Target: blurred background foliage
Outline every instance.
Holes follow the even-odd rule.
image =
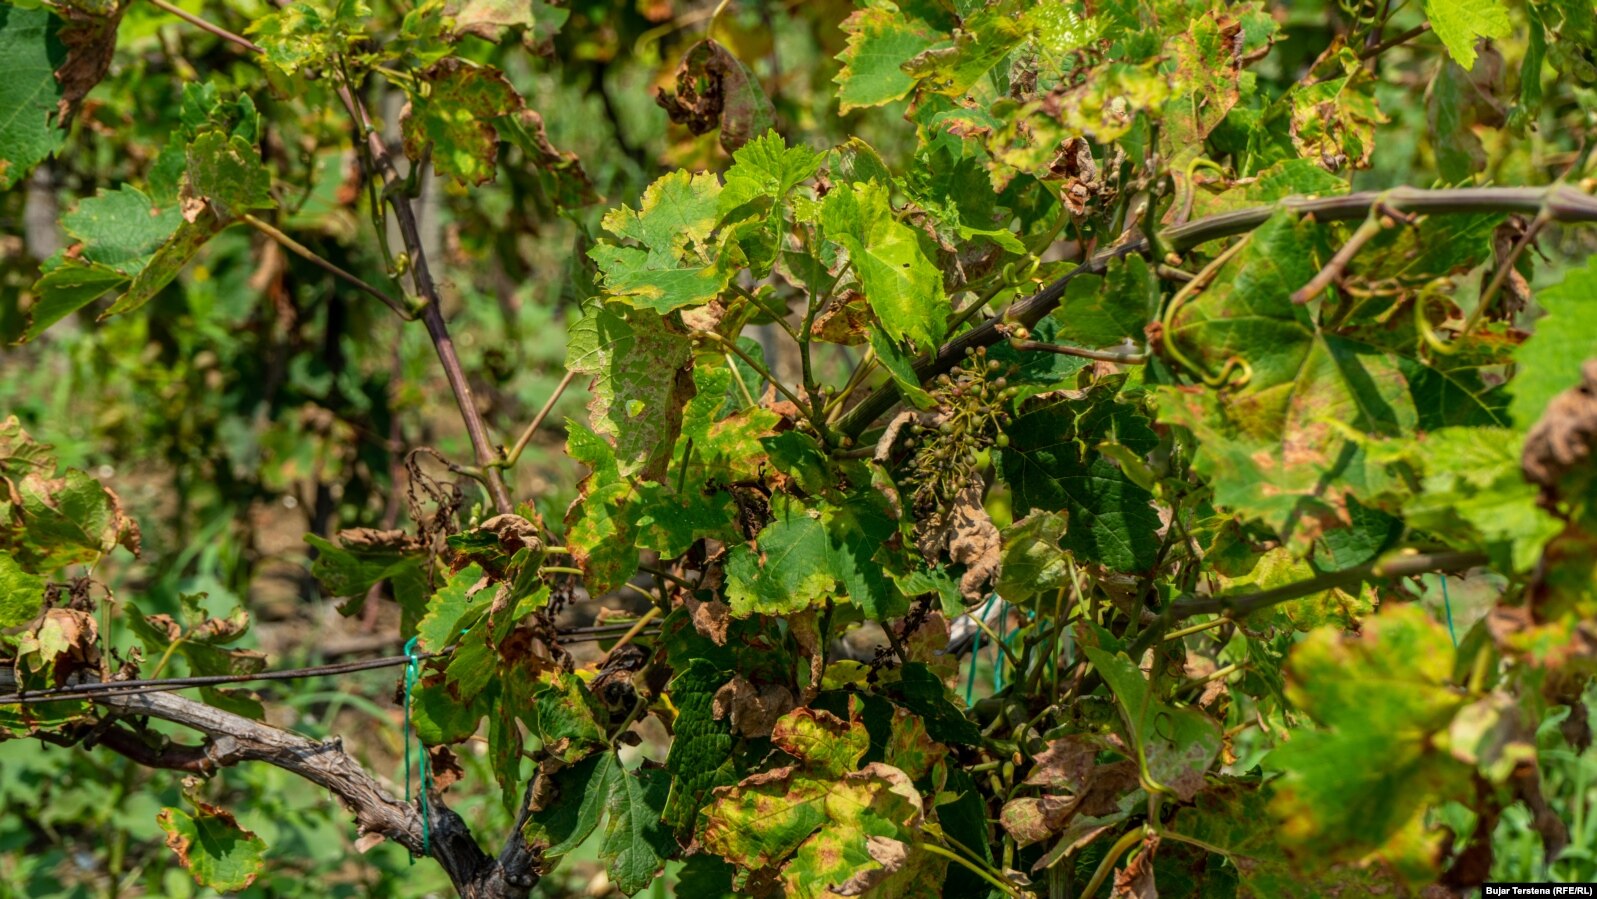
[[[82,468],[115,487],[144,534],[141,559],[116,558],[94,573],[118,595],[137,595],[145,612],[179,613],[181,596],[198,593],[215,616],[242,605],[257,622],[240,646],[265,651],[279,668],[370,652],[395,632],[388,603],[346,620],[310,578],[304,534],[404,524],[403,452],[425,444],[454,459],[471,453],[427,335],[337,285],[326,273],[240,227],[223,234],[140,315],[62,324],[24,344],[22,305],[43,261],[71,242],[56,224],[78,198],[149,177],[178,122],[183,85],[198,80],[247,93],[274,127],[267,160],[284,183],[308,186],[280,221],[318,254],[377,284],[386,282],[342,115],[328,82],[269,85],[237,48],[141,1],[128,6],[108,76],[88,97],[63,151],[0,202],[0,408],[57,452],[61,465]],[[609,206],[634,200],[652,179],[673,167],[723,169],[728,159],[712,133],[697,137],[669,121],[653,94],[671,83],[683,51],[709,34],[751,67],[774,104],[778,131],[823,150],[858,134],[891,159],[914,148],[902,103],[839,115],[832,83],[851,5],[842,0],[693,2],[686,0],[575,0],[562,6],[531,4],[553,35],[530,43],[466,41],[458,52],[501,68],[544,121],[551,144],[581,160],[592,194],[504,158],[498,180],[469,192],[436,177],[425,184],[423,226],[459,349],[497,442],[511,443],[564,377],[566,318],[594,288],[586,250]],[[195,896],[194,882],[164,847],[155,814],[181,797],[177,775],[143,769],[111,753],[54,749],[18,739],[0,745],[0,896]],[[267,841],[270,861],[246,896],[423,896],[449,892],[443,873],[388,843],[356,856],[348,815],[319,789],[267,765],[244,765],[211,780],[204,789]],[[1553,719],[1540,731],[1547,797],[1574,837],[1556,872],[1540,871],[1539,837],[1518,808],[1498,824],[1495,878],[1597,880],[1597,755],[1571,753]],[[279,721],[313,737],[337,735],[377,772],[398,772],[402,747],[393,673],[262,687]],[[1430,80],[1448,62],[1433,39],[1395,50],[1377,99],[1391,121],[1379,127],[1375,167],[1356,173],[1356,188],[1392,187],[1438,167],[1425,133]],[[1480,122],[1486,182],[1538,183],[1573,154],[1557,130],[1570,109],[1550,106],[1528,128]],[[566,391],[514,474],[513,493],[559,521],[584,470],[564,454],[563,418],[582,415],[581,383]],[[1287,37],[1257,70],[1262,88],[1279,91],[1360,14],[1336,2],[1267,3]],[[501,833],[510,826],[481,752],[461,754],[469,776],[451,795],[453,807],[480,833]],[[535,895],[611,895],[602,871],[577,853]],[[177,5],[241,33],[272,6],[263,0],[179,0]],[[370,0],[371,33],[393,34],[412,5]],[[1587,246],[1555,247],[1537,279],[1552,282]],[[1499,64],[1515,71],[1527,49],[1517,36],[1495,44]],[[401,103],[393,91],[374,111],[391,132]],[[1586,107],[1591,89],[1577,84],[1572,93]],[[132,635],[117,630],[111,643],[130,646]]]

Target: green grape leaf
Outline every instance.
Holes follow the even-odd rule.
[[[591,755],[550,775],[541,774],[553,780],[553,797],[541,806],[533,809],[522,833],[531,845],[541,848],[544,858],[556,858],[569,853],[583,843],[596,829],[620,778],[626,776],[617,754],[607,750]]]
[[[245,138],[235,135],[229,136],[217,131],[208,131],[199,135],[187,148],[186,197],[203,199],[223,222],[249,211],[274,208],[276,204],[270,194],[271,178],[255,146]]]
[[[1513,398],[1509,409],[1516,425],[1527,429],[1539,419],[1552,399],[1561,392],[1580,383],[1582,363],[1597,355],[1597,319],[1589,308],[1597,296],[1597,258],[1592,258],[1584,267],[1568,271],[1561,282],[1538,292],[1536,302],[1549,314],[1536,323],[1534,335],[1513,354],[1517,370],[1509,385]]]
[[[876,0],[865,8],[853,12],[841,27],[848,36],[847,47],[838,57],[843,66],[837,76],[839,111],[845,114],[856,108],[879,106],[904,97],[916,86],[917,78],[904,70],[904,65],[942,38],[924,23],[902,12],[898,6],[887,0]]]
[[[1450,57],[1466,71],[1473,68],[1476,57],[1475,44],[1479,38],[1507,38],[1511,32],[1509,12],[1502,0],[1423,0],[1425,13],[1435,33],[1445,46]]]
[[[36,619],[44,607],[44,594],[46,579],[25,569],[8,553],[0,552],[0,629],[16,627]]]
[[[709,537],[729,542],[742,538],[737,529],[737,506],[730,493],[723,491],[691,488],[681,495],[663,484],[641,483],[636,486],[634,511],[635,542],[638,547],[659,553],[662,558],[674,558],[688,551],[696,541]]]
[[[894,702],[918,716],[924,721],[928,735],[940,743],[972,746],[981,744],[981,730],[960,708],[954,695],[939,677],[926,664],[911,662],[900,668],[900,679],[882,685],[881,692]]]
[[[126,185],[116,190],[101,190],[93,197],[82,200],[74,210],[62,217],[62,226],[70,236],[82,243],[79,259],[95,267],[94,272],[112,271],[118,276],[130,278],[138,273],[179,227],[182,217],[176,205],[169,204],[162,208],[136,187]]]
[[[870,345],[876,353],[877,359],[899,390],[902,397],[916,408],[929,409],[935,403],[929,393],[922,388],[920,380],[914,370],[915,355],[880,329],[872,329],[869,338]]]
[[[206,594],[185,594],[180,597],[180,621],[164,614],[144,615],[139,608],[131,604],[125,607],[125,619],[150,658],[180,657],[187,663],[191,675],[207,676],[255,674],[265,668],[266,654],[252,650],[226,648],[247,634],[250,624],[249,613],[238,605],[225,617],[212,617],[202,603]],[[258,720],[264,718],[264,708],[258,699],[244,691],[227,691],[207,686],[201,693],[207,702],[234,713]]]
[[[1374,609],[1373,597],[1366,591],[1349,592],[1336,588],[1332,588],[1253,613],[1248,619],[1252,628],[1259,629],[1271,625],[1303,631],[1333,624],[1355,630],[1360,621]],[[1234,576],[1220,575],[1220,596],[1246,595],[1265,591],[1314,577],[1318,572],[1306,561],[1298,558],[1285,547],[1275,547],[1258,556],[1249,570]]]
[[[1170,829],[1222,851],[1235,868],[1247,896],[1308,899],[1345,894],[1358,895],[1386,895],[1400,892],[1399,887],[1381,867],[1347,863],[1312,869],[1295,863],[1281,844],[1279,829],[1268,812],[1269,789],[1237,781],[1228,781],[1195,797],[1194,804],[1178,810]]]
[[[166,835],[166,845],[174,851],[181,865],[188,869],[197,884],[223,892],[243,890],[251,885],[264,867],[265,842],[252,832],[241,828],[232,813],[195,799],[196,810],[194,816],[178,808],[164,807],[156,819]]]
[[[985,75],[1025,39],[1025,28],[1015,18],[1012,11],[1000,5],[979,8],[962,22],[951,43],[941,42],[918,53],[900,66],[901,70],[915,79],[921,88],[937,93],[953,96],[965,95]]]
[[[943,289],[942,274],[922,249],[917,231],[896,219],[886,187],[875,182],[864,182],[849,189],[835,188],[826,198],[821,218],[828,237],[849,250],[850,262],[868,303],[875,312],[885,333],[897,341],[913,340],[921,348],[933,348],[946,333],[951,304]]]
[[[1282,772],[1269,807],[1276,819],[1289,822],[1277,835],[1293,851],[1324,862],[1361,860],[1372,854],[1383,858],[1413,883],[1434,874],[1433,841],[1440,837],[1417,839],[1412,832],[1423,828],[1426,809],[1450,797],[1465,800],[1472,796],[1471,767],[1454,759],[1437,739],[1468,700],[1450,684],[1455,658],[1446,630],[1416,605],[1385,605],[1379,615],[1366,618],[1358,635],[1345,634],[1340,627],[1319,628],[1294,647],[1287,667],[1289,699],[1326,729],[1298,731],[1269,755],[1265,767]],[[1380,758],[1380,764],[1349,764],[1349,760]]]
[[[37,573],[49,573],[65,565],[93,563],[119,545],[138,555],[141,538],[137,524],[125,512],[119,497],[85,472],[69,468],[58,479],[31,472],[9,483],[11,496],[0,500],[0,549],[10,553],[26,568]]]
[[[1134,482],[1116,462],[1095,448],[1100,444],[1113,441],[1140,455],[1151,451],[1158,442],[1146,419],[1131,405],[1117,402],[1112,388],[1099,388],[1084,396],[1075,391],[1060,391],[1031,398],[1023,408],[1023,412],[1006,430],[1012,444],[1001,453],[1001,471],[1014,492],[1016,514],[1024,515],[1035,509],[1066,511],[1069,523],[1060,545],[1084,562],[1101,563],[1120,571],[1140,571],[1152,565],[1158,549],[1159,520],[1148,491]]]
[[[646,309],[631,310],[624,316],[619,309],[595,303],[572,323],[567,342],[567,366],[571,371],[591,376],[590,423],[594,431],[614,443],[619,474],[657,481],[665,472],[681,426],[683,405],[693,396],[694,382],[689,366],[693,348],[687,337],[674,331],[665,319]]]
[[[1290,158],[1276,162],[1242,183],[1214,194],[1198,190],[1194,198],[1192,217],[1197,218],[1241,209],[1266,205],[1291,196],[1333,196],[1346,193],[1349,189],[1346,180],[1330,172],[1312,160],[1297,158]]]
[[[1067,532],[1067,518],[1052,512],[1037,510],[1027,515],[1002,531],[1002,565],[995,591],[1010,603],[1024,604],[1041,594],[1059,589],[1069,584],[1070,565],[1059,543]]]
[[[1444,61],[1433,78],[1426,96],[1426,118],[1437,159],[1437,167],[1444,180],[1451,183],[1461,183],[1485,168],[1486,158],[1484,147],[1474,130],[1476,119],[1474,99],[1477,89],[1470,81],[1469,74],[1452,61]]]
[[[417,76],[428,89],[415,91],[399,123],[407,157],[419,161],[430,149],[432,162],[439,174],[453,178],[462,185],[482,185],[494,180],[499,135],[493,123],[498,118],[519,113],[524,103],[502,72],[492,66],[476,65],[457,57],[445,57]]]
[[[711,788],[736,782],[731,772],[733,739],[729,718],[716,718],[713,711],[715,692],[732,677],[704,659],[693,659],[670,683],[667,690],[678,710],[674,736],[665,763],[672,780],[663,818],[685,842],[695,828],[699,810]]]
[[[678,871],[676,889],[676,895],[698,899],[740,899],[732,887],[735,870],[729,862],[714,855],[702,853],[688,857]]]
[[[246,31],[263,49],[264,61],[283,75],[294,75],[304,68],[332,68],[337,58],[351,50],[356,43],[367,38],[362,27],[372,16],[371,8],[362,0],[301,0],[256,19]]]
[[[813,177],[826,157],[803,144],[788,148],[783,138],[773,130],[748,141],[733,153],[734,164],[725,173],[725,183],[718,199],[718,207],[723,218],[759,198],[780,202],[795,187]]]
[[[625,246],[602,240],[588,252],[600,270],[607,296],[620,302],[664,314],[675,309],[707,303],[725,289],[735,269],[719,243],[711,238],[719,217],[720,183],[713,174],[678,171],[658,179],[646,189],[637,210],[622,205],[604,216],[603,227],[619,238],[634,241],[641,246]]]
[[[567,532],[565,542],[573,558],[584,572],[587,589],[601,595],[616,588],[637,569],[638,557],[636,546],[638,510],[636,506],[637,488],[620,476],[614,448],[604,439],[577,422],[567,420],[567,453],[572,459],[590,466],[590,474],[579,483],[580,500],[569,507],[566,518]]]
[[[63,23],[45,7],[26,9],[9,4],[0,5],[0,63],[7,75],[0,83],[0,190],[8,190],[25,179],[38,164],[53,155],[62,145],[65,135],[54,120],[58,113],[58,104],[64,94],[64,87],[54,74],[67,60],[67,49],[59,35]]]
[[[1157,314],[1158,288],[1146,261],[1140,255],[1114,259],[1102,278],[1091,276],[1076,277],[1068,285],[1059,307],[1049,315],[1057,322],[1056,339],[1066,343],[1093,348],[1111,347],[1129,342],[1141,345],[1147,327]]]
[[[887,620],[902,611],[904,600],[878,565],[871,561],[877,549],[895,533],[893,523],[870,495],[860,495],[839,506],[823,502],[810,509],[791,497],[774,496],[772,504],[773,521],[760,532],[753,545],[741,544],[733,547],[727,563],[727,599],[735,616],[792,614],[820,604],[829,597],[846,598],[875,620]]]
[[[1562,530],[1561,523],[1538,504],[1538,489],[1525,480],[1520,468],[1524,433],[1500,428],[1447,428],[1429,433],[1407,447],[1409,457],[1424,477],[1417,491],[1402,504],[1408,525],[1430,532],[1466,550],[1484,546],[1498,564],[1508,570],[1527,571],[1537,563],[1544,545]]]
[[[774,436],[761,439],[761,445],[766,450],[771,462],[778,470],[791,477],[801,490],[810,495],[818,495],[831,491],[836,480],[832,468],[832,462],[819,442],[815,438],[798,431],[787,431]]]
[[[1188,801],[1205,787],[1207,769],[1221,751],[1222,729],[1219,723],[1197,709],[1170,706],[1154,697],[1147,679],[1135,663],[1123,656],[1094,647],[1084,647],[1085,652],[1111,689],[1120,708],[1132,742],[1152,779],[1172,791],[1183,801]]]
[[[32,341],[57,322],[92,303],[109,292],[127,284],[129,279],[120,273],[100,266],[83,264],[64,259],[52,268],[47,266],[32,289],[37,299],[28,310],[28,325],[20,337],[21,342]]]
[[[644,766],[632,772],[621,772],[613,781],[613,788],[606,806],[607,820],[599,853],[600,859],[606,863],[611,880],[626,896],[636,894],[653,882],[665,859],[677,853],[676,842],[661,820],[669,785],[669,776],[661,769]]]
[[[329,596],[349,598],[339,609],[346,615],[356,614],[363,606],[367,594],[375,584],[387,581],[404,614],[402,633],[409,633],[428,605],[427,560],[426,548],[418,540],[402,531],[380,531],[358,528],[341,531],[336,544],[312,533],[303,538],[317,553],[310,572]],[[442,642],[432,648],[442,648]]]
[[[196,222],[184,221],[173,235],[138,273],[121,296],[99,316],[100,320],[137,310],[154,298],[157,293],[171,282],[221,227],[222,223],[212,215],[201,215]]]
[[[484,716],[494,709],[495,691],[491,690],[477,695],[470,703],[462,702],[444,682],[441,674],[425,678],[413,689],[410,707],[412,723],[418,740],[429,746],[443,745],[461,742],[475,735]]]

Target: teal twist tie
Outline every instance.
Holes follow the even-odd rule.
[[[405,644],[404,652],[407,657],[404,687],[404,711],[403,716],[405,763],[405,799],[407,806],[412,800],[411,763],[411,698],[414,685],[419,675],[420,658],[414,650],[419,636],[414,636]],[[423,843],[422,852],[424,856],[430,854],[430,813],[426,795],[429,785],[429,773],[425,748],[418,745],[419,778],[422,792],[420,799],[423,827]],[[410,863],[415,864],[414,854]]]
[[[1454,624],[1448,589],[1448,577],[1444,574],[1439,576],[1441,581],[1441,588],[1447,627],[1455,650],[1458,645]]]

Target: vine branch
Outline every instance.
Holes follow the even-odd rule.
[[[1429,190],[1410,188],[1362,192],[1333,197],[1291,197],[1274,204],[1221,213],[1166,230],[1161,237],[1165,247],[1178,253],[1211,241],[1252,231],[1282,209],[1324,221],[1342,221],[1365,218],[1378,203],[1388,203],[1410,214],[1519,213],[1532,215],[1545,214],[1548,220],[1567,223],[1597,222],[1597,199],[1565,184],[1546,188],[1479,187]],[[1000,325],[1033,325],[1057,307],[1071,279],[1086,274],[1102,274],[1113,259],[1150,252],[1146,239],[1138,238],[1097,254],[1035,294],[1010,306],[1003,318],[991,320],[956,337],[914,363],[915,375],[923,382],[949,370],[963,359],[967,348],[993,345],[1006,336]],[[891,381],[868,396],[839,420],[837,431],[857,439],[867,427],[895,404],[900,393]]]
[[[212,770],[246,761],[263,761],[309,781],[334,794],[355,816],[359,832],[380,834],[419,855],[425,845],[464,899],[524,899],[538,880],[530,850],[518,855],[507,850],[498,858],[489,857],[479,848],[463,820],[434,797],[429,797],[431,821],[429,838],[424,841],[422,816],[419,809],[393,798],[343,749],[340,740],[315,741],[183,697],[161,693],[97,698],[119,718],[151,717],[175,723],[205,734],[210,739],[204,748],[163,749],[132,741],[139,737],[134,731],[109,729],[103,744],[138,761],[181,770]]]

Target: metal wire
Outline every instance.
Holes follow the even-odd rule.
[[[175,677],[171,678],[80,683],[39,690],[31,690],[0,695],[0,705],[36,703],[77,699],[89,699],[258,681],[284,681],[345,674],[407,665],[412,658],[423,659],[450,654],[452,646],[440,652],[390,656],[373,659],[246,674]],[[628,623],[614,626],[574,628],[564,632],[575,636],[561,641],[565,644],[596,641],[623,634],[632,624]],[[15,688],[12,672],[0,669],[0,682],[10,680]],[[658,634],[656,629],[646,635]]]

